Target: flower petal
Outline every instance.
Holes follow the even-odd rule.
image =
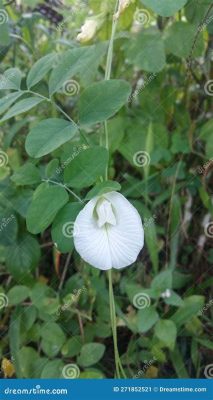
[[[128,266],[135,262],[141,249],[143,248],[144,240],[144,233],[140,216],[137,211],[124,196],[116,192],[110,192],[103,197],[111,202],[117,225],[107,224],[103,227],[99,227],[94,215],[95,208],[100,197],[96,197],[90,201],[78,215],[75,222],[74,229],[74,243],[77,251],[85,261],[97,268],[103,270],[107,270],[113,268],[120,269]]]

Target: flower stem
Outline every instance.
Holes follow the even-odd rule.
[[[122,374],[125,379],[126,376],[121,363],[118,349],[117,340],[117,334],[116,313],[114,295],[113,291],[112,276],[112,270],[108,270],[109,288],[109,296],[110,310],[111,324],[113,337],[114,349],[115,365],[117,378],[122,378]],[[115,16],[117,12],[119,5],[119,0],[116,0],[116,4],[113,17],[111,36],[110,38],[107,56],[105,75],[105,80],[109,80],[111,75],[112,63],[113,55],[114,39],[116,31],[118,20]],[[106,119],[104,122],[105,142],[105,146],[108,151],[109,149],[109,143],[108,124]],[[108,180],[108,166],[106,169],[105,179]],[[101,137],[100,144],[102,140]]]
[[[125,378],[127,377],[126,376],[121,363],[118,349],[117,338],[117,332],[116,315],[115,304],[113,288],[112,279],[112,270],[108,270],[109,290],[109,296],[110,310],[111,324],[113,337],[114,349],[115,362],[116,372],[117,378],[121,378],[121,374]]]
[[[112,28],[111,35],[109,43],[108,51],[107,56],[106,66],[105,75],[105,80],[109,80],[111,75],[112,64],[113,52],[114,38],[115,36],[118,19],[114,17],[117,11],[119,3],[119,1],[117,0],[116,2],[115,11],[113,17]],[[108,151],[109,148],[109,143],[108,126],[107,119],[104,123],[105,141],[105,146]],[[106,181],[108,178],[108,168],[107,166],[105,175]]]

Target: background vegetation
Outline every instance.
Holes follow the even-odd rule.
[[[113,270],[113,284],[115,289],[119,349],[124,369],[129,378],[167,378],[210,377],[211,355],[212,278],[210,274],[213,259],[212,242],[212,172],[213,128],[211,103],[213,92],[212,60],[213,28],[212,2],[208,0],[177,0],[173,2],[152,0],[132,1],[119,17],[114,43],[114,54],[111,78],[125,80],[110,87],[103,83],[106,65],[106,56],[115,4],[114,0],[60,1],[11,1],[6,4],[0,0],[0,87],[1,91],[0,108],[1,117],[0,132],[1,149],[0,156],[0,279],[0,336],[1,377],[58,378],[63,377],[112,378],[114,374],[114,356],[109,311],[108,286],[106,274],[82,262],[73,249],[72,229],[74,220],[81,207],[78,197],[84,200],[105,169],[107,161],[106,150],[99,148],[99,139],[104,146],[103,121],[109,118],[109,179],[121,184],[121,191],[137,208],[143,220],[145,232],[145,247],[136,263],[122,271]],[[76,39],[81,27],[90,16],[90,40],[80,44]],[[101,86],[93,86],[94,82],[101,82]]]

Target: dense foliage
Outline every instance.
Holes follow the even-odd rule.
[[[113,283],[115,293],[119,350],[124,371],[129,378],[207,377],[213,347],[210,341],[212,308],[210,268],[213,260],[212,241],[212,170],[213,128],[211,103],[213,92],[213,9],[211,0],[131,0],[118,10],[111,75],[105,80],[107,54],[115,5],[115,1],[94,0],[82,1],[73,0],[44,2],[35,0],[13,1],[5,4],[0,0],[0,89],[1,93],[0,106],[0,264],[0,333],[1,337],[0,352],[2,377],[44,378],[65,377],[110,378],[114,376],[114,357],[109,308],[107,275],[82,261],[74,249],[73,240],[73,227],[76,217],[86,201],[98,194],[113,190],[122,192],[138,210],[143,220],[145,235],[145,245],[136,263],[121,271],[113,270]],[[109,174],[107,182],[102,179],[109,164]]]

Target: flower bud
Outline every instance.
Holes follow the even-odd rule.
[[[98,16],[86,19],[84,24],[83,24],[81,28],[81,32],[77,35],[77,41],[84,43],[90,41],[95,35],[97,31],[101,26],[103,22],[103,16],[102,14],[98,15]]]

